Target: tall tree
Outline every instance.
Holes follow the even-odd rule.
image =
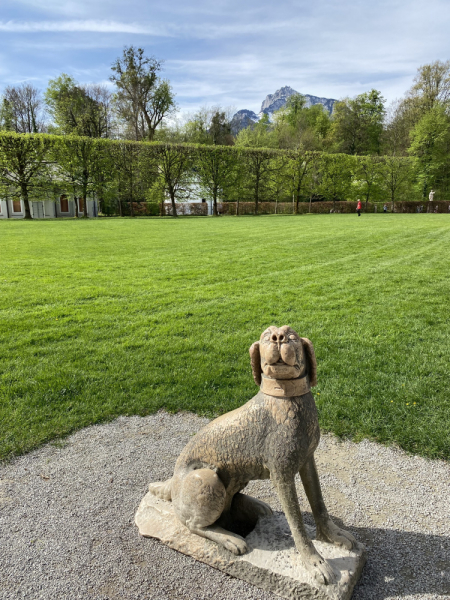
[[[141,172],[141,158],[142,144],[126,140],[116,140],[109,146],[114,172],[114,177],[117,183],[120,211],[122,214],[122,201],[130,202],[130,214],[134,218],[134,202],[144,200],[145,196],[145,192]]]
[[[70,76],[63,74],[59,77],[50,81],[45,94],[45,99],[48,110],[53,122],[53,131],[59,134],[84,136],[94,138],[106,138],[111,136],[112,125],[111,95],[106,86],[96,85],[89,85],[81,86]]]
[[[383,139],[383,146],[384,152],[393,155],[407,155],[411,140],[412,131],[426,114],[437,106],[441,106],[448,112],[450,108],[450,61],[434,61],[436,62],[419,67],[414,83],[403,99],[396,101],[388,112]]]
[[[409,134],[412,124],[409,113],[407,103],[401,99],[397,99],[392,102],[387,109],[382,137],[382,154],[394,156],[405,156],[410,143]]]
[[[446,105],[450,104],[450,61],[443,62],[438,60],[433,63],[419,67],[418,72],[414,80],[414,84],[410,90],[408,96],[414,100],[420,107],[421,112],[423,113],[431,109],[438,103]]]
[[[380,183],[381,188],[388,196],[392,206],[393,211],[395,202],[403,198],[409,189],[409,185],[413,175],[413,164],[411,158],[391,156],[386,156],[381,158],[380,165],[381,176]]]
[[[177,217],[176,203],[177,199],[187,198],[190,194],[191,175],[193,154],[193,146],[186,144],[175,144],[153,143],[145,145],[143,158],[145,166],[146,162],[148,167],[156,172],[163,186],[165,193],[169,196],[172,206],[172,216]]]
[[[53,146],[53,152],[60,174],[75,198],[80,197],[83,202],[83,217],[88,218],[87,200],[89,196],[94,196],[98,190],[98,187],[105,185],[105,179],[112,176],[111,168],[104,168],[108,163],[109,156],[105,140],[76,136],[57,137]]]
[[[376,156],[361,156],[353,161],[353,173],[354,183],[359,185],[358,195],[362,196],[364,198],[366,210],[369,200],[373,200],[379,195],[381,175],[381,158]]]
[[[335,202],[346,200],[350,192],[350,188],[352,177],[351,169],[353,164],[353,157],[343,154],[328,154],[322,153],[320,160],[320,177],[319,192],[328,200],[333,201],[333,207],[335,210]]]
[[[49,151],[53,141],[50,135],[32,135],[0,132],[0,181],[3,187],[7,187],[12,194],[23,199],[26,219],[31,219],[30,202],[30,192],[35,194],[44,189],[46,181],[45,173]]]
[[[25,83],[15,86],[6,86],[3,96],[3,103],[0,117],[0,121],[4,122],[4,129],[21,133],[41,133],[45,131],[45,127],[43,111],[43,103],[40,91],[30,84]]]
[[[266,198],[270,190],[271,177],[275,171],[281,168],[283,163],[282,159],[286,158],[285,154],[281,151],[264,148],[241,148],[240,153],[241,168],[244,173],[245,186],[247,193],[253,200],[255,204],[255,214],[257,215],[259,211],[259,203]]]
[[[236,176],[238,156],[238,152],[234,149],[222,146],[213,147],[209,146],[197,146],[194,157],[197,175],[200,185],[206,196],[212,199],[213,203],[213,215],[218,216],[217,204],[218,198],[222,195],[226,194],[235,182]]]
[[[226,112],[219,109],[216,109],[213,114],[209,131],[213,145],[234,145],[234,139],[231,133],[231,124],[230,120],[227,116]]]
[[[422,198],[426,199],[430,188],[438,188],[444,178],[448,178],[450,163],[449,157],[450,147],[450,118],[443,104],[437,101],[422,117],[411,131],[411,144],[408,153],[416,159],[417,176]]]
[[[161,69],[161,62],[152,57],[146,57],[143,49],[130,46],[124,48],[122,56],[116,59],[112,66],[113,75],[109,78],[117,87],[115,98],[116,108],[119,116],[135,140],[144,140],[153,141],[156,129],[162,122],[164,118],[174,112],[175,106],[174,94],[169,82],[158,77],[158,73]]]
[[[307,151],[305,152],[300,148],[290,153],[289,158],[288,172],[291,180],[291,187],[295,203],[295,212],[298,213],[299,204],[300,198],[306,187],[306,183],[312,172],[317,166],[320,160],[320,153]]]
[[[373,89],[369,92],[361,94],[352,99],[348,98],[334,105],[333,114],[333,134],[337,151],[349,154],[379,154],[381,149],[381,140],[385,110],[384,106],[385,100],[379,91]]]

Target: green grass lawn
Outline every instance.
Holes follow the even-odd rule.
[[[325,215],[209,218],[24,221],[0,221],[1,272],[0,277],[0,458],[20,453],[84,426],[125,414],[147,414],[163,407],[170,411],[188,410],[211,416],[236,408],[257,392],[250,370],[248,348],[269,324],[288,324],[313,341],[318,359],[318,386],[314,389],[322,428],[357,440],[366,437],[430,457],[450,458],[449,323],[450,315],[450,215],[374,215]]]

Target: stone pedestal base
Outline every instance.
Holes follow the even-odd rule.
[[[157,538],[170,547],[231,575],[287,599],[342,600],[349,600],[355,585],[358,580],[365,562],[365,548],[360,544],[351,551],[329,544],[317,541],[313,542],[319,553],[326,559],[338,576],[337,584],[330,585],[319,584],[303,567],[296,552],[292,536],[284,514],[278,513],[259,520],[255,528],[246,538],[249,552],[241,556],[236,556],[218,544],[191,533],[175,516],[171,502],[164,501],[148,493],[142,500],[135,517],[135,521],[142,536]]]

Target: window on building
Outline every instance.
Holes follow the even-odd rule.
[[[64,195],[60,197],[60,208],[61,212],[69,212],[68,198]]]
[[[21,201],[19,200],[13,200],[13,212],[18,213],[22,212]]]
[[[84,200],[83,198],[79,198],[78,202],[79,204],[79,210],[80,212],[84,212]]]

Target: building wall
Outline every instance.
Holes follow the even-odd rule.
[[[38,201],[34,202],[30,201],[30,210],[32,218],[36,219],[40,219],[64,217],[75,217],[76,213],[75,206],[75,200],[67,198],[67,202],[61,202],[62,196],[58,201],[48,200]],[[12,218],[21,219],[25,218],[24,204],[22,200],[15,200],[0,200],[0,219]],[[93,218],[98,216],[98,205],[97,201],[92,199],[86,201],[89,218]],[[79,217],[84,217],[84,211],[79,211]],[[80,208],[80,203],[78,199],[76,201]],[[62,208],[68,208],[64,212]]]
[[[25,214],[24,211],[23,200],[16,200],[16,201],[8,199],[8,200],[0,200],[1,206],[1,211],[0,218],[12,218],[19,219],[24,218]]]

